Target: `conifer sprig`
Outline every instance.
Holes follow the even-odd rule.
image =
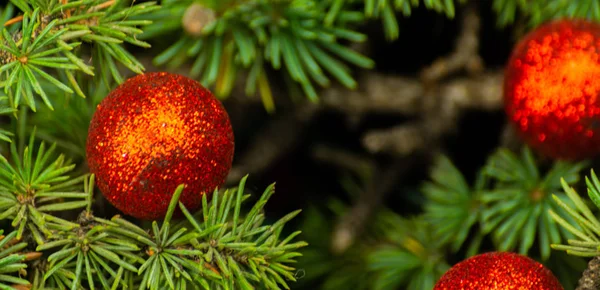
[[[193,78],[202,75],[201,83],[206,86],[215,86],[215,94],[221,97],[228,96],[240,71],[245,70],[249,73],[246,80],[246,91],[250,96],[258,90],[268,111],[274,108],[271,90],[264,67],[268,65],[277,70],[284,68],[287,76],[300,86],[306,96],[311,100],[317,101],[317,93],[315,84],[325,87],[329,85],[331,76],[350,89],[356,88],[356,82],[352,77],[350,68],[346,63],[362,68],[372,68],[375,64],[368,58],[339,43],[341,41],[364,42],[367,36],[351,29],[351,24],[363,21],[363,15],[354,11],[340,10],[335,25],[324,25],[326,5],[318,1],[244,1],[232,4],[224,0],[223,4],[216,2],[202,6],[192,1],[165,1],[161,4],[167,9],[156,12],[150,19],[155,20],[154,24],[147,27],[143,36],[146,39],[167,33],[185,31],[175,43],[155,58],[155,64],[176,67],[191,59],[193,63],[190,74]],[[200,28],[195,32],[185,28],[185,15],[193,10],[203,14],[205,23],[197,24]]]
[[[572,0],[568,1],[558,0],[527,1],[519,0],[494,0],[492,4],[492,8],[498,16],[497,25],[503,27],[511,24],[518,20],[517,17],[523,17],[527,20],[530,27],[534,27],[542,23],[553,19],[566,18],[582,18],[592,20],[600,21],[600,2],[593,0]]]
[[[440,156],[433,165],[430,175],[431,181],[425,182],[421,189],[427,200],[424,206],[424,219],[434,225],[441,225],[432,228],[434,235],[440,242],[450,244],[453,251],[458,251],[465,246],[465,242],[469,243],[467,251],[468,255],[476,253],[484,236],[478,226],[481,221],[484,208],[481,200],[481,194],[485,187],[485,176],[479,171],[476,182],[473,186],[469,185],[462,174],[446,156]],[[473,239],[467,240],[470,235]]]
[[[552,210],[564,217],[565,212],[552,201],[553,194],[568,204],[571,204],[566,195],[561,192],[561,178],[568,184],[576,184],[580,179],[580,171],[588,166],[587,162],[572,163],[561,161],[555,161],[547,172],[542,172],[528,147],[524,147],[519,156],[506,149],[501,149],[491,156],[487,164],[483,169],[490,185],[482,194],[481,200],[485,205],[482,215],[481,225],[483,233],[491,233],[499,251],[517,250],[522,254],[527,254],[537,239],[542,259],[547,260],[551,253],[550,244],[559,242],[563,238],[571,238],[570,233],[561,229],[553,222],[548,212]]]
[[[80,71],[88,75],[99,75],[106,84],[114,80],[121,84],[123,80],[117,64],[121,64],[135,73],[142,73],[144,69],[143,65],[123,47],[124,43],[146,48],[151,46],[135,37],[143,31],[139,27],[151,23],[142,19],[130,20],[159,8],[155,2],[145,2],[129,6],[125,0],[37,1],[10,0],[23,14],[15,18],[3,30],[0,40],[0,86],[4,88],[11,108],[15,110],[23,103],[36,112],[37,107],[34,96],[39,96],[48,108],[54,108],[48,97],[48,86],[56,87],[70,94],[86,97],[76,79],[76,72]],[[19,29],[13,28],[18,23]],[[85,43],[91,45],[81,47]],[[92,59],[91,65],[87,59]]]
[[[445,157],[433,166],[432,181],[425,184],[423,191],[427,198],[425,206],[425,217],[430,223],[445,225],[433,229],[438,239],[449,242],[453,251],[457,252],[465,245],[466,237],[470,234],[472,239],[467,250],[469,254],[477,253],[479,245],[483,238],[489,235],[495,243],[498,250],[505,251],[517,251],[522,254],[528,254],[537,239],[542,259],[547,260],[551,253],[550,244],[559,242],[563,238],[570,238],[572,234],[559,228],[552,220],[548,210],[553,210],[563,216],[567,213],[552,201],[552,194],[560,191],[560,178],[564,178],[569,185],[579,181],[579,172],[587,166],[586,162],[572,163],[556,161],[546,173],[541,171],[529,148],[523,147],[520,156],[506,149],[500,149],[488,158],[485,166],[480,169],[474,186],[470,188],[462,175]],[[557,193],[557,197],[570,204],[565,194]]]
[[[337,17],[339,12],[343,9],[345,5],[351,5],[359,2],[363,4],[364,8],[364,15],[369,19],[381,19],[385,35],[388,40],[394,40],[398,38],[400,29],[398,23],[396,12],[400,12],[405,17],[410,17],[413,10],[423,4],[427,9],[435,11],[439,13],[444,13],[448,18],[452,19],[455,15],[455,2],[461,3],[465,3],[467,0],[460,0],[456,1],[452,0],[379,0],[327,0],[330,6],[325,19],[325,23],[329,25],[333,24]]]
[[[27,266],[25,263],[27,256],[22,254],[19,252],[27,246],[27,244],[23,242],[17,242],[15,239],[18,233],[14,231],[5,236],[3,235],[3,230],[0,229],[0,289],[5,290],[11,290],[13,285],[30,285],[29,281],[14,274],[22,275]]]
[[[20,156],[17,151],[15,143],[11,143],[11,162],[0,155],[0,220],[11,219],[11,226],[17,229],[17,239],[21,239],[26,229],[38,244],[43,244],[47,239],[53,237],[58,231],[69,231],[79,226],[77,224],[52,215],[57,212],[83,208],[87,205],[88,195],[82,191],[86,175],[78,177],[71,177],[66,175],[74,169],[74,165],[66,161],[63,155],[54,155],[55,145],[48,147],[43,143],[38,147],[34,155],[34,134],[32,134],[28,145]]]
[[[568,254],[576,256],[589,257],[595,257],[600,255],[600,223],[590,208],[591,204],[580,197],[577,193],[565,180],[561,180],[563,190],[570,200],[572,204],[568,204],[556,196],[554,197],[556,204],[566,211],[571,219],[567,220],[564,215],[560,215],[553,211],[549,211],[552,218],[563,228],[573,234],[574,237],[566,240],[567,244],[560,244],[560,242],[555,242],[551,245],[553,249],[564,251]],[[600,182],[593,169],[590,176],[586,178],[586,182],[588,195],[597,208],[600,206],[599,202],[600,192]]]
[[[420,215],[410,218],[404,217],[386,208],[379,209],[373,216],[359,240],[343,253],[336,254],[331,252],[331,240],[323,237],[329,237],[334,225],[324,211],[316,208],[309,209],[303,227],[312,229],[305,235],[311,246],[303,251],[302,266],[307,269],[307,275],[302,282],[307,283],[323,280],[319,289],[327,290],[348,289],[364,290],[419,289],[432,289],[435,282],[449,267],[444,256],[446,244],[432,234],[435,227]],[[340,200],[334,199],[327,204],[328,208],[336,217],[341,216],[350,208]],[[363,186],[348,178],[343,181],[346,188],[356,192]],[[349,192],[351,196],[355,192]]]

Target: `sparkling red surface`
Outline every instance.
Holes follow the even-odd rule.
[[[455,265],[441,277],[433,290],[542,290],[563,290],[563,288],[555,276],[541,264],[528,257],[514,253],[504,252],[493,252],[476,255]]]
[[[87,145],[87,158],[90,172],[95,174],[98,188],[113,205],[124,213],[140,219],[161,219],[166,212],[173,192],[181,184],[187,185],[179,199],[191,210],[196,209],[201,205],[202,194],[209,192],[222,185],[232,165],[234,149],[234,137],[228,115],[221,103],[206,89],[197,82],[183,76],[167,73],[147,73],[129,79],[113,91],[99,104],[90,124]]]
[[[579,20],[559,20],[542,25],[524,37],[515,48],[506,69],[504,88],[506,112],[526,142],[533,148],[551,158],[575,160],[595,157],[600,151],[600,101],[598,95],[600,91],[600,62],[598,53],[600,49],[600,24]]]

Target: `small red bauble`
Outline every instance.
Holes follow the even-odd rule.
[[[514,49],[505,72],[504,88],[505,108],[509,118],[528,145],[546,156],[557,159],[579,160],[596,156],[600,151],[600,61],[599,57],[600,47],[600,24],[581,20],[559,20],[542,25],[524,37]]]
[[[232,164],[234,149],[234,137],[228,115],[221,103],[206,89],[197,82],[184,76],[168,73],[147,73],[129,79],[109,94],[98,106],[91,121],[87,142],[87,158],[90,172],[95,174],[97,185],[108,201],[124,213],[139,219],[158,219],[165,216],[173,192],[181,183],[186,186],[179,200],[192,211],[201,205],[202,194],[209,194],[223,184]]]
[[[484,289],[489,290],[508,290],[513,289],[542,290],[563,290],[563,288],[555,276],[546,268],[541,264],[528,257],[514,253],[504,252],[491,252],[474,256],[455,265],[442,276],[435,286],[433,290],[480,290]]]

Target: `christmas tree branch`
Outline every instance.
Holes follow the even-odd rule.
[[[564,201],[555,197],[556,204],[566,211],[571,219],[566,221],[566,215],[559,215],[553,211],[550,212],[554,220],[566,230],[574,235],[577,239],[568,239],[566,245],[555,242],[551,245],[553,249],[565,251],[571,255],[586,257],[593,257],[600,256],[600,223],[584,200],[580,197],[574,189],[568,186],[564,179],[562,182],[563,190],[572,202],[570,205]],[[589,178],[586,177],[586,182],[588,195],[597,207],[600,194],[600,183],[593,169]]]
[[[364,8],[363,12],[367,18],[381,19],[386,38],[389,40],[394,40],[398,38],[399,34],[399,28],[396,16],[396,12],[400,12],[405,17],[410,17],[413,9],[418,7],[422,2],[418,0],[409,1],[391,0],[376,1],[362,0],[329,0],[324,2],[329,3],[329,7],[325,21],[326,25],[331,25],[337,18],[341,10],[347,5],[354,5],[358,2],[362,3]],[[455,1],[423,1],[426,8],[440,13],[444,13],[449,19],[455,17]],[[459,3],[465,3],[467,0],[460,0]]]
[[[159,8],[153,1],[129,6],[123,1],[87,0],[74,2],[62,1],[51,2],[12,0],[12,4],[21,10],[23,14],[5,21],[0,44],[3,52],[0,56],[0,72],[4,77],[0,79],[0,84],[8,97],[10,108],[16,110],[23,103],[33,110],[37,110],[34,94],[40,97],[48,108],[54,108],[48,97],[48,91],[52,88],[58,88],[69,94],[75,94],[86,97],[75,78],[76,71],[94,76],[97,68],[105,82],[109,82],[109,77],[121,83],[123,79],[115,63],[119,63],[137,74],[143,72],[143,66],[128,52],[123,47],[123,42],[142,47],[149,47],[149,44],[136,39],[136,35],[143,32],[137,27],[151,23],[146,20],[130,20],[130,18],[145,14]],[[91,44],[93,66],[88,65],[82,58],[83,49],[81,45],[85,43]],[[49,74],[48,70],[56,72],[59,76]],[[14,27],[20,22],[19,27]]]
[[[494,0],[491,7],[498,16],[497,24],[500,28],[514,23],[517,19],[517,15],[527,20],[529,27],[533,27],[552,19],[567,18],[584,18],[592,20],[600,20],[600,4],[594,0],[576,0],[568,1],[554,0],[532,1],[508,0],[510,1],[500,0]]]
[[[60,231],[68,231],[77,227],[78,225],[53,215],[53,213],[86,207],[88,200],[87,193],[79,191],[83,185],[86,175],[74,178],[66,174],[74,169],[74,165],[70,164],[65,160],[63,155],[54,156],[55,145],[47,149],[44,143],[39,146],[34,156],[34,133],[29,139],[29,144],[19,156],[15,143],[11,143],[11,163],[3,157],[0,158],[0,220],[11,219],[11,226],[17,228],[17,239],[21,239],[25,231],[39,244],[44,243],[46,239],[51,238]],[[53,162],[51,158],[56,158]]]
[[[165,9],[153,15],[156,23],[147,29],[143,37],[148,38],[171,32],[185,31],[173,45],[155,58],[155,64],[176,67],[191,59],[194,63],[190,72],[191,77],[198,77],[203,74],[201,81],[205,86],[215,86],[215,93],[219,96],[224,97],[229,95],[239,71],[243,70],[247,71],[246,94],[253,95],[258,90],[268,111],[273,110],[273,103],[269,81],[266,74],[267,64],[278,71],[285,67],[286,76],[299,86],[310,100],[317,101],[316,84],[325,88],[331,82],[327,73],[348,88],[356,88],[356,83],[350,73],[347,63],[363,68],[372,68],[374,64],[370,59],[340,44],[341,41],[361,42],[366,40],[366,36],[351,29],[351,25],[363,21],[362,14],[343,10],[339,12],[338,20],[332,25],[324,25],[323,20],[326,8],[324,2],[307,1],[309,5],[297,5],[292,1],[275,2],[263,1],[243,1],[234,5],[201,6],[190,1],[166,1],[162,4],[176,13],[167,14]],[[190,14],[198,17],[187,18]]]

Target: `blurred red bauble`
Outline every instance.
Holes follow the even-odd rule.
[[[435,286],[433,290],[479,290],[483,289],[490,290],[509,290],[513,289],[542,290],[563,290],[563,288],[555,276],[546,268],[541,264],[528,257],[514,253],[504,252],[491,252],[474,256],[455,265],[441,277]]]
[[[201,204],[202,194],[210,194],[218,187],[222,186],[232,164],[234,149],[234,138],[228,114],[212,93],[193,80],[179,75],[167,73],[147,73],[129,79],[113,91],[99,104],[91,122],[87,142],[87,158],[90,172],[95,174],[97,185],[108,201],[124,213],[139,219],[159,219],[165,216],[172,195],[178,185],[185,184],[185,188],[179,200],[191,210],[197,209]]]
[[[600,63],[599,55],[600,49],[600,24],[581,20],[559,20],[542,25],[524,37],[514,49],[505,72],[504,88],[505,108],[509,118],[528,145],[546,156],[556,159],[579,160],[594,157],[600,152]]]

